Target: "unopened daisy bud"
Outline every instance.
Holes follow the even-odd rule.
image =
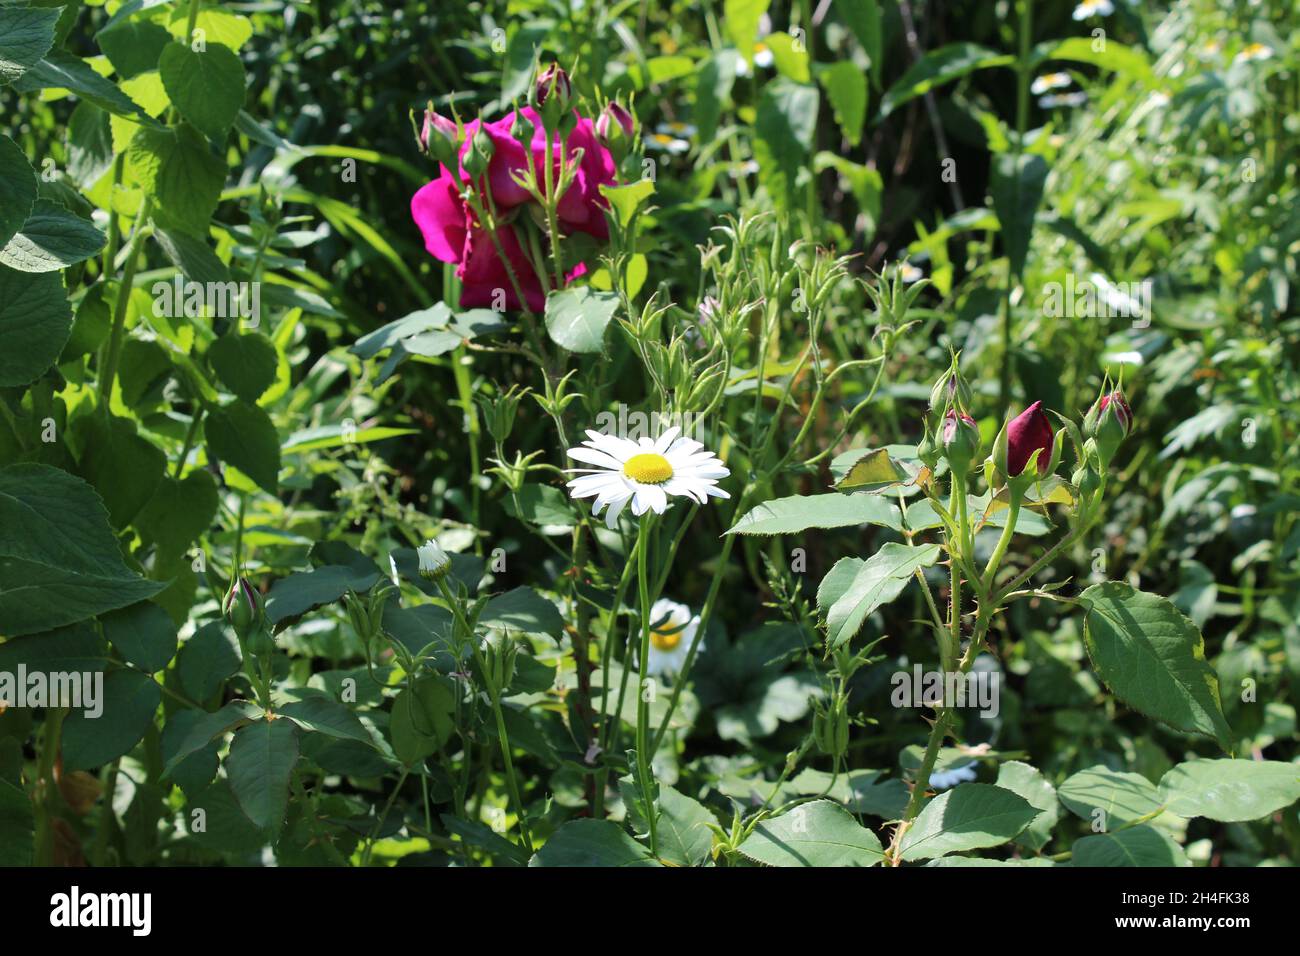
[[[418,570],[421,575],[432,582],[444,578],[450,569],[451,563],[449,556],[436,541],[431,539],[417,549],[417,553],[419,564]]]
[[[240,639],[246,639],[262,627],[265,618],[263,602],[260,595],[247,580],[241,577],[235,580],[223,601],[222,610],[225,617]]]
[[[954,472],[966,473],[979,453],[981,440],[978,426],[972,418],[954,408],[950,408],[944,418],[940,435],[944,455]]]

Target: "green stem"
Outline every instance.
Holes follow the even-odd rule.
[[[124,335],[127,310],[139,262],[139,254],[145,232],[143,225],[148,218],[151,210],[150,200],[147,196],[132,228],[132,234],[128,244],[123,276],[114,305],[113,323],[99,376],[97,391],[101,407],[107,407],[116,377]]]
[[[445,576],[438,579],[438,587],[453,613],[458,626],[468,640],[476,662],[487,684],[497,730],[499,747],[503,759],[510,795],[515,807],[521,835],[527,853],[531,856],[534,850],[525,810],[512,759],[510,745],[501,704],[501,689],[489,675],[489,669],[478,645],[473,631],[465,617],[459,599],[450,591]]]
[[[648,740],[649,707],[645,692],[644,683],[647,674],[651,632],[650,603],[647,568],[647,545],[649,537],[650,516],[646,515],[641,521],[638,529],[637,548],[638,583],[641,617],[641,638],[638,671],[638,697],[636,737],[639,787],[649,830],[650,848],[653,855],[658,856],[657,826],[654,796],[651,789],[652,775],[650,754],[657,751],[658,735],[652,751]]]

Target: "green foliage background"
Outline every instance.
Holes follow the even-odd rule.
[[[0,5],[0,669],[103,670],[107,718],[12,706],[0,713],[0,863],[654,864],[624,752],[587,760],[588,662],[611,627],[636,629],[634,600],[615,600],[632,539],[598,529],[544,469],[513,490],[490,462],[536,453],[535,466],[568,467],[565,445],[609,408],[659,411],[663,369],[724,376],[707,434],[756,503],[829,493],[845,450],[916,445],[933,383],[959,349],[986,443],[1007,413],[1035,400],[1078,420],[1108,373],[1122,377],[1137,421],[1112,470],[1105,521],[1051,566],[1069,594],[1128,585],[1169,600],[1153,611],[1211,663],[1223,710],[1209,736],[1174,729],[1142,691],[1127,692],[1124,636],[1108,670],[1077,613],[1048,600],[1021,600],[996,622],[989,642],[1004,679],[1000,716],[962,725],[970,749],[944,748],[937,770],[972,767],[978,778],[935,797],[902,842],[902,860],[1225,866],[1289,864],[1300,849],[1295,714],[1300,657],[1297,254],[1298,12],[1294,2],[1115,4],[1113,15],[1074,21],[1069,4],[725,1],[699,3],[33,2]],[[841,559],[911,542],[914,526],[866,515],[830,523],[797,505],[789,526],[729,538],[734,503],[701,508],[666,561],[664,593],[699,609],[716,578],[723,594],[655,765],[659,812],[674,826],[657,857],[673,864],[876,864],[886,823],[899,818],[926,730],[917,710],[889,706],[889,675],[934,660],[919,587],[872,611],[856,639],[871,661],[844,683],[852,727],[843,764],[804,746],[836,675],[824,656],[819,584]],[[634,102],[655,184],[636,209],[616,281],[621,300],[541,373],[512,351],[520,326],[459,313],[454,273],[425,254],[408,202],[437,171],[417,146],[409,117],[425,107],[494,119],[526,95],[537,60],[566,64],[583,96]],[[466,689],[484,677],[450,652],[451,611],[415,572],[415,547],[432,536],[454,553],[453,578],[484,598],[478,623],[522,644],[500,726]],[[1151,281],[1152,322],[1056,313],[1043,304],[1053,283]],[[176,281],[260,283],[261,324],[156,308],[159,285]],[[711,356],[665,349],[711,296],[757,303],[720,373]],[[265,597],[275,648],[256,662],[220,613],[237,564]],[[516,383],[540,394],[575,369],[563,437],[538,401],[524,399],[508,436],[497,442],[480,407]],[[817,309],[817,337],[797,305],[798,265],[817,248],[849,259]],[[880,297],[904,259],[924,273],[896,342],[883,348]],[[507,728],[537,854],[526,853],[497,745]],[[1059,106],[1029,91],[1033,78],[1061,71],[1078,103]],[[661,355],[628,332],[655,297]],[[263,681],[276,693],[276,721],[251,702]],[[1024,534],[1012,559],[1026,567],[1042,543]],[[396,567],[401,594],[378,592]]]

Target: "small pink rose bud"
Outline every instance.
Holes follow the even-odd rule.
[[[1007,472],[1008,477],[1018,477],[1024,472],[1033,453],[1038,450],[1037,468],[1039,475],[1046,474],[1050,466],[1054,442],[1054,436],[1050,422],[1043,410],[1041,401],[1037,401],[1008,423],[1006,440]]]
[[[245,578],[238,578],[232,585],[230,590],[224,598],[222,607],[224,615],[239,636],[244,639],[262,623],[264,616],[264,606],[260,595]]]
[[[540,108],[550,103],[554,104],[556,115],[563,113],[569,108],[572,100],[572,89],[569,76],[557,63],[551,63],[538,74],[535,84],[535,104]]]
[[[1101,398],[1098,407],[1100,421],[1104,422],[1108,417],[1112,417],[1123,427],[1125,437],[1131,429],[1133,419],[1131,409],[1121,391],[1117,389]],[[1106,414],[1109,409],[1110,416]]]
[[[634,135],[636,124],[635,118],[629,111],[617,102],[609,102],[596,120],[596,131],[602,142],[606,145]]]
[[[430,136],[437,135],[455,145],[458,138],[458,129],[454,120],[441,115],[431,108],[426,108],[423,124],[420,136],[421,145],[429,150]]]
[[[945,456],[954,470],[964,472],[969,470],[970,464],[978,454],[981,442],[978,425],[971,417],[954,409],[950,409],[944,417],[941,430],[941,440]]]

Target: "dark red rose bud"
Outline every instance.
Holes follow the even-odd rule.
[[[1042,408],[1042,403],[1038,400],[1009,422],[1007,428],[1007,469],[1010,477],[1019,477],[1025,470],[1030,458],[1036,450],[1041,451],[1036,464],[1039,475],[1048,472],[1054,441],[1054,436],[1050,422]]]

